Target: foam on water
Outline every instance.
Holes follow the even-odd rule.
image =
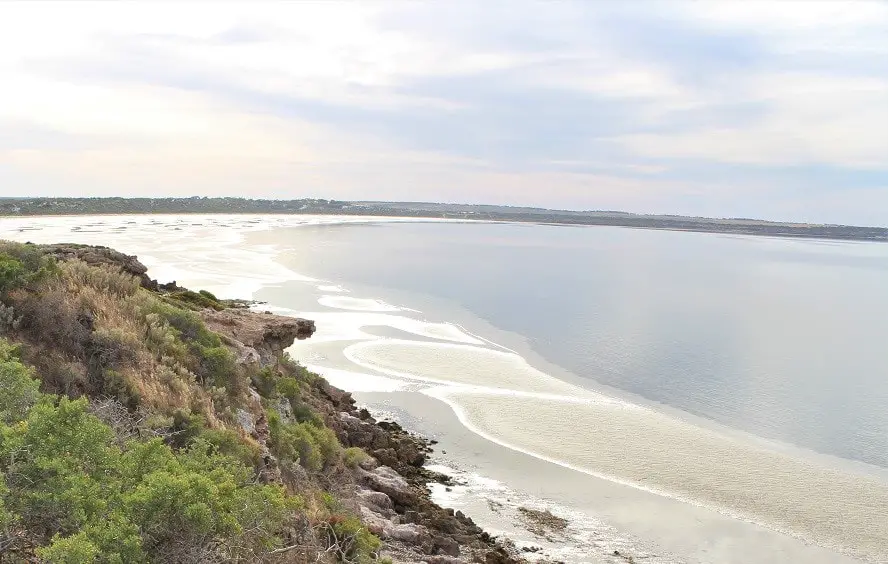
[[[338,309],[373,312],[389,312],[400,311],[400,308],[375,299],[366,299],[347,296],[326,295],[318,298],[318,303],[323,306]]]
[[[442,343],[434,343],[392,339],[385,339],[357,343],[346,348],[344,354],[349,360],[362,367],[405,378],[412,378],[430,382],[490,387],[519,392],[531,392],[600,399],[598,395],[550,376],[530,366],[523,357],[516,354],[481,347]]]
[[[499,444],[587,474],[701,506],[859,557],[885,561],[888,557],[888,485],[876,479],[835,470],[678,420],[649,409],[625,410],[614,403],[570,402],[551,397],[492,394],[450,386],[422,390],[426,394],[448,402],[463,423],[475,432]]]
[[[422,321],[405,316],[382,313],[324,312],[296,312],[292,310],[282,310],[269,309],[287,315],[296,315],[312,319],[316,322],[317,329],[310,343],[341,341],[372,340],[381,338],[362,329],[369,327],[387,327],[425,338],[469,344],[482,344],[478,339],[468,334],[453,324]],[[261,309],[268,309],[264,305]]]
[[[338,285],[319,285],[315,287],[320,291],[329,293],[334,292],[340,293],[348,291],[342,287]]]
[[[638,539],[632,538],[598,519],[579,511],[517,491],[503,483],[472,472],[434,462],[426,466],[431,470],[449,476],[454,484],[450,486],[434,483],[429,484],[432,499],[441,506],[461,510],[474,518],[498,524],[487,528],[490,533],[505,536],[514,542],[517,547],[532,549],[523,553],[529,561],[602,562],[620,562],[626,560],[613,558],[615,549],[619,554],[632,555],[633,560],[657,564],[675,564],[682,561],[676,557],[662,553],[654,554]],[[564,530],[537,528],[530,524],[522,511],[526,509],[548,512],[566,521]]]

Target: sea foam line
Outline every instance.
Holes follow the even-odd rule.
[[[806,538],[794,531],[760,521],[753,516],[724,507],[705,503],[693,498],[612,475],[600,472],[535,452],[531,450],[511,443],[495,436],[481,429],[472,423],[464,408],[447,395],[454,392],[457,386],[440,386],[418,390],[423,394],[443,402],[449,406],[462,425],[470,431],[483,438],[503,447],[570,470],[613,483],[715,512],[721,515],[759,526],[804,541],[809,542]],[[826,546],[831,549],[838,550],[845,548],[838,546]]]

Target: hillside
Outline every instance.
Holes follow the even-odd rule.
[[[315,330],[313,321],[253,312],[239,302],[221,301],[211,294],[154,282],[138,259],[106,248],[69,245],[45,246],[0,242],[0,562],[88,563],[93,562],[350,562],[506,563],[521,561],[460,513],[442,509],[430,501],[426,483],[441,479],[422,468],[430,445],[392,423],[378,423],[349,397],[291,359],[284,350],[297,339],[309,338]]]

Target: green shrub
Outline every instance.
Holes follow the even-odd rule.
[[[105,369],[102,373],[101,394],[116,398],[129,409],[134,410],[139,406],[141,399],[140,393],[133,383],[127,379],[120,373],[112,369]]]
[[[185,410],[179,409],[174,412],[172,429],[174,434],[172,439],[175,446],[183,447],[189,444],[197,437],[206,430],[206,420],[202,415],[191,413]]]
[[[261,397],[269,399],[276,397],[279,393],[278,388],[278,382],[279,376],[273,368],[267,366],[260,369],[253,367],[250,376],[250,380]]]
[[[50,257],[45,256],[39,248],[33,245],[16,243],[5,241],[0,241],[0,296],[18,288],[38,283],[50,277],[58,274],[59,270],[54,260]]]
[[[276,391],[280,396],[289,400],[291,405],[300,401],[300,386],[299,381],[294,378],[288,377],[281,378],[278,378],[276,384]]]
[[[123,564],[147,562],[147,556],[144,552],[138,528],[132,523],[118,515],[114,515],[109,519],[85,526],[82,530],[68,537],[54,536],[51,544],[47,547],[38,549],[37,553],[45,562],[62,564],[102,562]]]
[[[176,330],[177,336],[187,342],[193,342],[206,347],[217,347],[221,345],[221,341],[218,335],[208,330],[198,315],[194,312],[162,301],[152,297],[151,299],[144,300],[142,304],[143,314],[155,314],[161,318],[170,326]]]
[[[135,361],[138,351],[144,346],[138,340],[136,336],[119,329],[97,328],[90,336],[90,357],[102,368],[117,368]]]
[[[144,316],[149,348],[163,360],[167,356],[170,361],[163,361],[173,370],[176,364],[183,366],[197,377],[202,383],[225,389],[232,396],[244,395],[248,386],[248,379],[237,367],[233,353],[223,344],[220,336],[209,330],[197,314],[193,312],[150,297],[145,298],[140,296],[136,302],[136,307]]]
[[[196,372],[202,380],[215,386],[225,388],[231,392],[245,390],[246,382],[240,383],[241,379],[236,367],[233,353],[227,348],[223,346],[217,346],[211,347],[196,345],[193,350],[198,357],[198,366]]]
[[[320,376],[310,371],[299,363],[299,362],[291,358],[289,354],[285,351],[280,366],[284,370],[285,374],[293,378],[302,383],[313,385],[320,379]]]
[[[24,285],[26,279],[27,271],[23,263],[17,259],[5,254],[0,254],[0,294],[3,294],[11,290]]]
[[[215,295],[207,290],[201,289],[198,293],[203,296],[211,300],[218,302],[220,301]]]
[[[180,290],[168,294],[167,297],[190,309],[205,309],[203,308],[213,309],[219,311],[227,308],[225,305],[209,292],[203,290],[196,292],[189,290]]]
[[[344,464],[350,468],[356,468],[363,462],[369,459],[369,455],[362,449],[358,447],[351,447],[344,449],[342,454]]]
[[[210,445],[215,452],[235,459],[247,466],[253,467],[259,462],[260,454],[258,450],[252,447],[247,443],[234,431],[227,429],[207,429],[200,433],[196,440],[204,441]]]
[[[331,429],[324,427],[318,427],[307,422],[289,423],[282,421],[279,413],[269,409],[268,416],[270,435],[269,445],[272,451],[280,458],[296,462],[308,470],[319,471],[325,466],[333,463],[338,459],[341,447],[335,434]]]
[[[92,564],[98,561],[100,550],[94,543],[89,541],[85,534],[79,533],[68,537],[55,536],[50,547],[37,548],[37,555],[46,562],[52,564]]]
[[[22,318],[17,316],[14,307],[0,303],[0,335],[8,332],[17,330],[21,324]]]
[[[280,487],[254,485],[252,469],[234,457],[250,458],[237,448],[235,434],[206,431],[195,416],[179,414],[178,426],[199,436],[184,451],[174,451],[159,439],[132,441],[120,446],[112,429],[87,411],[87,401],[44,396],[26,410],[27,399],[36,386],[19,385],[32,373],[12,356],[12,347],[0,340],[0,352],[16,378],[6,394],[19,411],[0,424],[0,538],[21,545],[8,545],[10,550],[37,550],[38,557],[47,562],[109,562],[188,561],[195,554],[224,554],[226,559],[244,561],[283,544],[285,529],[303,505],[300,497],[290,496]],[[13,522],[25,533],[14,538],[5,534],[6,528]],[[14,398],[17,389],[22,397]]]
[[[374,561],[382,544],[378,537],[369,532],[358,518],[350,516],[334,515],[328,520],[327,537],[327,546],[333,548],[338,560],[342,562],[367,562]]]
[[[18,352],[16,347],[11,346],[7,341],[0,339],[0,421],[9,424],[23,420],[31,408],[40,397],[39,382],[34,379],[32,371],[20,363],[17,357]]]
[[[290,404],[294,419],[300,423],[307,422],[319,427],[323,427],[323,423],[319,416],[301,399],[301,384],[296,378],[290,377],[283,377],[278,379],[277,384],[277,393],[282,397],[288,400]]]

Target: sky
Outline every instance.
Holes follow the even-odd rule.
[[[221,196],[429,201],[773,219],[888,226],[888,2],[776,0],[772,1],[485,1],[371,2],[356,2],[0,2],[0,196]]]

